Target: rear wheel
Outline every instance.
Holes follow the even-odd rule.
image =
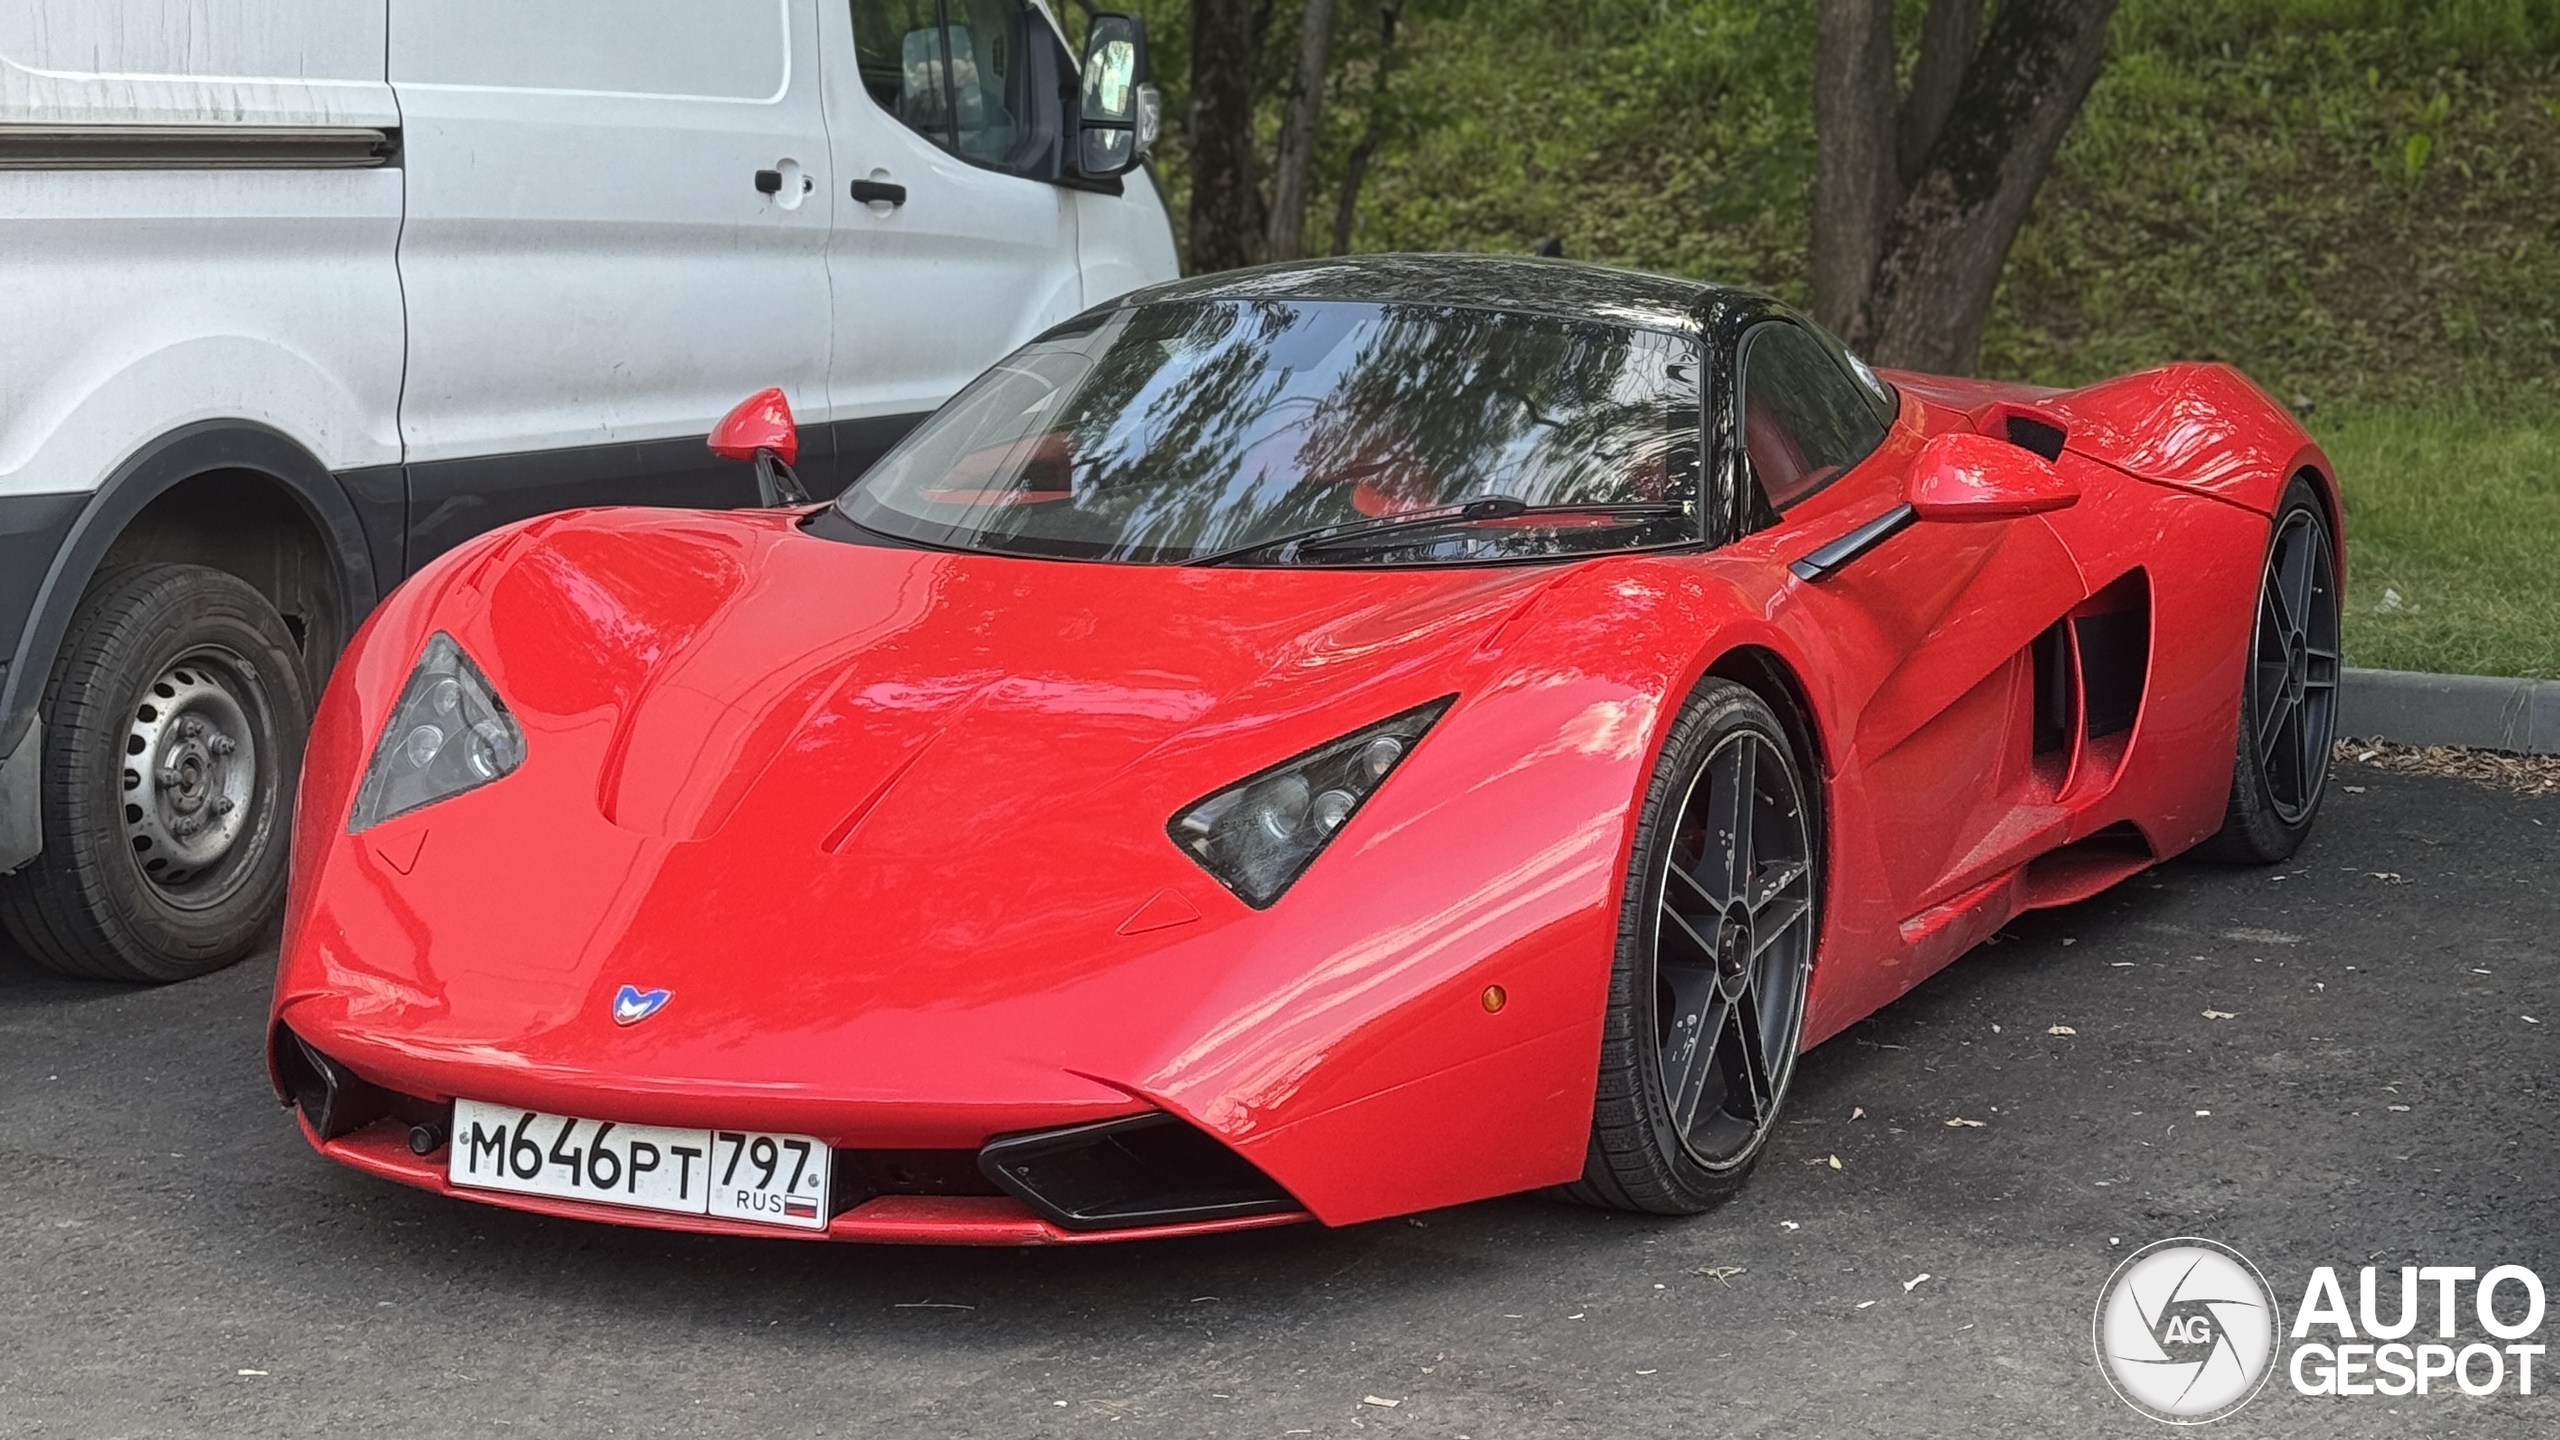
[[[1780,722],[1757,694],[1720,679],[1703,685],[1682,708],[1646,796],[1631,863],[1605,1024],[1594,1124],[1583,1178],[1563,1193],[1585,1203],[1660,1214],[1696,1214],[1737,1192],[1756,1162],[1783,1104],[1801,1039],[1819,912],[1818,844],[1802,776]]]
[[[2337,689],[2341,669],[2340,604],[2333,540],[2325,512],[2310,484],[2298,478],[2289,485],[2276,516],[2255,605],[2249,663],[2244,674],[2238,747],[2224,826],[2202,847],[2205,856],[2233,863],[2266,864],[2284,860],[2300,846],[2316,816],[2332,759]]]
[[[105,979],[166,982],[198,975],[238,960],[256,943],[280,903],[285,881],[290,801],[311,707],[300,657],[284,621],[258,592],[234,576],[202,566],[155,563],[100,576],[82,603],[48,681],[42,759],[44,852],[0,885],[0,923],[36,961],[63,973]]]

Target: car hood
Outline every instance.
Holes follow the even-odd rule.
[[[668,1005],[610,1047],[615,1066],[666,1089],[821,1086],[913,1098],[917,1075],[947,1072],[956,1012],[990,1067],[1045,1072],[1095,1053],[1058,1035],[1042,997],[1095,982],[1126,984],[1125,1014],[1174,1013],[1185,1001],[1154,979],[1108,977],[1133,955],[1251,913],[1172,845],[1165,826],[1188,802],[1340,733],[1469,686],[1503,627],[1560,569],[1304,570],[1110,566],[973,555],[814,539],[782,516],[624,511],[550,518],[440,572],[397,627],[400,654],[369,644],[355,663],[357,751],[368,753],[417,645],[436,629],[452,633],[483,667],[527,731],[527,761],[503,780],[344,838],[303,936],[320,958],[288,985],[326,994],[336,1015],[405,1050],[515,1067],[593,1070],[618,986],[672,989]],[[862,1066],[808,1063],[814,1053],[864,1055]],[[357,920],[369,908],[398,912],[401,924]]]

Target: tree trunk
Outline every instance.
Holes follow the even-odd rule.
[[[2108,23],[2118,0],[2002,0],[1912,186],[1894,215],[1863,315],[1862,339],[1880,364],[1966,374],[1976,362],[1987,314],[2006,256],[2063,139],[2102,68]]]
[[[1893,0],[1819,0],[1814,100],[1818,163],[1811,237],[1815,317],[1835,331],[1851,335],[1883,249],[1886,228],[1898,196],[1896,182]]]
[[[1284,108],[1272,194],[1268,254],[1273,261],[1296,260],[1303,255],[1314,155],[1319,141],[1333,29],[1334,0],[1306,0],[1301,15],[1300,45],[1294,85]]]
[[[1337,200],[1330,253],[1338,257],[1349,252],[1358,198],[1368,167],[1383,138],[1387,87],[1403,0],[1390,0],[1380,6],[1380,41],[1363,132],[1350,153]]]
[[[1254,86],[1258,46],[1258,7],[1254,0],[1193,0],[1191,98],[1189,136],[1192,175],[1189,263],[1195,274],[1256,264],[1264,235],[1261,199],[1255,171]]]
[[[1915,67],[1897,119],[1897,195],[1906,194],[1919,179],[1929,151],[1949,116],[1978,44],[1984,12],[1983,0],[1932,0],[1924,18]]]

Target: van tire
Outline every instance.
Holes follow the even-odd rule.
[[[281,905],[286,878],[292,799],[312,706],[303,660],[283,619],[258,591],[229,573],[198,565],[152,564],[120,568],[98,576],[84,596],[47,681],[40,766],[44,849],[36,860],[0,881],[0,924],[36,962],[63,974],[96,979],[164,983],[200,975],[240,960],[264,937]]]

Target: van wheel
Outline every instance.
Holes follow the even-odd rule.
[[[255,945],[280,906],[286,875],[291,797],[312,707],[300,655],[281,616],[257,591],[233,575],[198,565],[154,564],[118,569],[99,577],[85,596],[49,678],[44,700],[42,775],[44,850],[34,862],[0,881],[0,922],[34,960],[63,974],[105,979],[168,983],[238,961]]]

